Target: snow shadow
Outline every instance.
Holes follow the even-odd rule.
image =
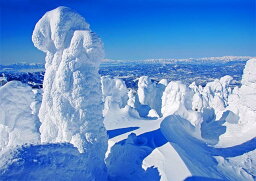
[[[204,177],[194,176],[192,176],[187,178],[183,181],[224,181],[226,180],[212,178]]]
[[[110,139],[123,134],[137,129],[140,127],[129,127],[127,128],[122,128],[111,130],[107,130],[107,132],[109,139]]]
[[[179,155],[182,160],[193,176],[194,175],[201,176],[211,178],[215,178],[219,179],[223,177],[217,170],[217,166],[218,164],[214,157],[211,156],[211,152],[207,144],[204,142],[195,138],[193,134],[194,132],[194,127],[190,123],[190,122],[176,115],[172,115],[165,118],[161,123],[160,128],[162,132],[165,137],[170,143]]]
[[[216,117],[214,109],[204,108],[203,111],[203,121],[201,125],[201,137],[205,139],[208,144],[214,145],[218,143],[220,135],[224,134],[226,131],[226,126],[224,126],[225,121],[226,123],[226,118],[229,113],[227,112],[226,111],[220,119],[221,120],[216,121]]]
[[[173,147],[186,165],[190,172],[194,175],[205,177],[206,178],[194,177],[188,178],[185,180],[200,180],[219,179],[223,179],[230,180],[220,172],[218,168],[218,163],[214,157],[214,156],[231,157],[238,156],[250,151],[254,150],[256,147],[256,138],[253,139],[245,143],[233,147],[225,148],[215,148],[209,145],[205,142],[196,138],[195,136],[195,129],[188,120],[186,120],[176,115],[172,115],[165,118],[161,124],[160,128],[163,134]]]
[[[151,110],[150,106],[146,105],[139,104],[139,106],[138,104],[136,108],[135,108],[139,114],[140,117],[144,118],[148,118],[148,116],[147,116],[150,110]]]
[[[145,158],[152,153],[154,149],[163,145],[168,142],[166,138],[163,135],[160,129],[152,131],[136,136],[136,134],[132,133],[128,136],[128,138],[117,143],[112,147],[109,156],[106,160],[106,163],[108,168],[109,180],[134,180],[143,181],[141,180],[157,181],[161,178],[157,169],[158,168],[151,167],[146,170],[142,169],[142,163]]]
[[[254,138],[242,144],[231,147],[223,148],[211,148],[213,149],[212,151],[214,156],[230,157],[234,157],[242,155],[245,153],[252,151],[256,149],[256,138]]]
[[[140,135],[137,135],[133,133],[130,134],[127,139],[125,139],[115,144],[119,144],[124,145],[127,141],[132,134],[133,140],[135,145],[140,146],[145,146],[151,148],[152,150],[158,147],[160,147],[164,145],[164,144],[168,142],[169,141],[165,138],[160,129],[158,129],[156,130],[144,133]]]
[[[79,153],[77,149],[72,144],[66,143],[59,143],[57,144],[31,145],[26,145],[16,149],[11,153],[9,162],[6,166],[6,168],[0,168],[0,180],[20,180],[18,181],[36,180],[92,180],[92,178],[101,178],[101,174],[106,174],[106,169],[102,170],[97,169],[97,162],[93,162],[91,157],[90,159],[87,154],[83,154]]]

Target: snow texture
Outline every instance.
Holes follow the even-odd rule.
[[[148,153],[152,151],[150,148],[145,145],[145,140],[139,138],[133,133],[128,136],[128,137],[124,144],[118,144],[114,145],[111,149],[111,151],[107,159],[106,158],[106,163],[108,167],[108,172],[110,180],[127,181],[131,181],[135,180],[140,181],[146,180],[151,181],[156,181],[160,179],[159,173],[158,172],[156,168],[151,167],[144,170],[142,167],[142,162],[144,158],[148,155]]]
[[[22,181],[33,180],[71,180],[97,180],[101,181],[105,180],[102,174],[106,173],[106,170],[99,170],[95,169],[95,165],[91,162],[91,159],[88,154],[84,153],[81,154],[72,144],[65,143],[51,144],[35,145],[23,146],[11,152],[11,159],[6,163],[7,168],[3,169],[3,167],[0,168],[0,180],[18,180]],[[8,158],[9,155],[5,154],[4,156]]]
[[[37,115],[32,113],[30,106],[32,104],[34,97],[31,87],[20,82],[16,81],[12,81],[5,84],[4,86],[0,87],[0,155],[6,151],[17,146],[25,144],[35,144],[40,142],[40,137],[38,129],[39,127],[39,123]]]
[[[226,117],[235,122],[229,122],[231,121],[225,123],[227,129],[226,133],[222,135],[220,139],[219,146],[223,146],[227,147],[241,144],[251,139],[255,138],[256,134],[255,135],[256,123],[256,59],[251,59],[247,61],[243,74],[242,81],[242,86],[239,88],[235,88],[228,98],[228,105],[226,110],[232,113]]]
[[[161,99],[163,94],[163,92],[167,84],[167,80],[164,79],[162,80],[157,84],[153,82],[152,81],[148,76],[143,76],[139,78],[138,83],[138,97],[140,104],[144,105],[148,105],[152,109],[159,115],[161,115],[161,107],[162,103]]]
[[[42,104],[39,113],[39,117],[42,124],[40,128],[41,138],[42,143],[58,143],[67,142],[72,144],[77,147],[80,153],[86,153],[89,158],[91,158],[97,168],[104,170],[104,157],[107,147],[107,137],[105,128],[103,124],[103,118],[102,113],[103,107],[102,98],[100,77],[98,73],[99,65],[104,56],[103,46],[101,40],[90,29],[84,18],[79,15],[70,9],[65,7],[59,7],[46,13],[37,23],[33,32],[32,39],[35,46],[46,53],[46,70],[43,85],[43,93]]]
[[[188,120],[195,126],[196,126],[200,125],[201,121],[199,113],[193,110],[192,109],[192,105],[193,91],[190,89],[185,85],[178,81],[171,81],[167,86],[163,94],[162,99],[162,107],[161,111],[164,117],[169,116],[167,115],[177,114]]]
[[[102,78],[101,76],[102,89],[104,105],[104,115],[106,115],[112,109],[119,109],[123,108],[127,105],[128,97],[128,90],[125,84],[121,79],[115,78],[113,79],[107,76],[103,76]]]
[[[103,46],[101,40],[90,29],[83,17],[66,7],[60,7],[46,13],[35,26],[32,38],[35,46],[46,53],[45,64],[46,69],[43,86],[43,90],[33,90],[28,86],[16,81],[9,82],[0,87],[0,179],[9,180],[49,180],[53,179],[58,180],[110,180],[159,180],[163,181],[176,180],[221,180],[254,181],[256,176],[255,136],[256,124],[256,59],[251,59],[247,61],[242,78],[241,87],[233,87],[234,79],[229,75],[209,82],[204,86],[198,85],[194,82],[188,86],[179,81],[173,81],[169,82],[165,79],[154,81],[147,76],[141,76],[138,80],[138,90],[128,88],[123,80],[106,76],[100,77],[98,73],[100,63],[104,56]],[[195,62],[217,61],[213,57]],[[223,57],[219,60],[230,61],[230,57]],[[109,140],[104,126],[108,129]]]

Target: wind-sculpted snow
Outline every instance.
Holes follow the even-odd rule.
[[[254,181],[256,176],[255,137],[255,94],[254,90],[255,82],[254,76],[255,58],[247,62],[242,81],[242,87],[232,87],[233,81],[232,76],[225,76],[207,83],[204,87],[194,82],[188,86],[178,81],[171,81],[163,80],[158,83],[147,77],[140,78],[138,86],[139,90],[127,88],[121,79],[106,77],[101,77],[102,89],[102,96],[98,99],[105,101],[104,114],[104,122],[108,130],[109,138],[108,151],[106,155],[106,161],[108,180],[159,180],[164,181],[175,180],[179,181],[188,180],[209,180],[213,179],[220,180]],[[101,167],[96,157],[101,151],[99,147],[91,147],[81,154],[70,144],[58,144],[26,146],[16,150],[15,154],[5,153],[6,158],[2,164],[6,166],[0,169],[0,175],[4,178],[20,178],[24,180],[38,176],[45,179],[51,178],[56,172],[56,178],[61,178],[61,174],[68,180],[84,178],[95,179],[95,172],[102,181],[106,171],[105,165]],[[53,89],[59,91],[65,92],[58,94],[72,96],[75,92],[69,93],[73,86],[62,81],[60,85],[66,85]],[[36,98],[31,105],[33,114],[36,114],[40,103],[40,91],[35,91]],[[85,92],[91,92],[87,90],[79,95],[87,97],[87,99],[80,98],[85,104],[87,100],[92,100]],[[66,115],[75,113],[75,108],[70,111],[70,107],[66,106],[65,111]],[[72,124],[68,122],[66,125],[76,131],[74,125],[80,126],[80,122]],[[72,82],[75,80],[69,78],[69,70],[61,75]],[[161,105],[161,114],[157,113],[153,107]],[[88,88],[87,80],[80,84]],[[92,151],[96,155],[88,154],[87,150]],[[97,114],[97,108],[90,112]],[[76,101],[71,104],[79,106]],[[58,83],[60,78],[53,80]],[[158,85],[162,85],[161,92],[159,88]],[[63,134],[67,131],[62,128]],[[94,79],[90,76],[96,82],[100,79]],[[60,106],[65,104],[59,102]],[[70,142],[63,140],[59,142]],[[93,97],[94,101],[99,100]],[[69,52],[67,48],[64,52]],[[161,104],[158,103],[161,99]]]
[[[34,95],[31,88],[29,86],[17,81],[11,81],[6,84],[0,88],[0,160],[2,153],[19,145],[28,144],[32,144],[39,143],[40,139],[39,130],[38,131],[39,126],[39,122],[36,114],[32,114],[32,111],[30,107],[33,101]],[[1,166],[1,160],[0,163]]]
[[[243,74],[241,83],[243,84],[239,90],[240,98],[241,96],[241,101],[245,106],[254,111],[256,111],[256,90],[256,69],[255,71],[256,63],[256,59],[250,59],[246,64]]]
[[[141,120],[135,121],[136,119],[131,117],[124,119],[124,114],[120,112],[115,112],[115,117],[121,121],[114,122],[114,115],[109,114],[105,120],[106,125],[113,129],[114,125],[120,124],[140,127],[132,132],[138,133],[142,144],[147,148],[154,144],[154,150],[144,159],[143,164],[144,169],[154,166],[158,168],[162,180],[183,180],[188,176],[187,180],[199,179],[204,180],[212,179],[219,180],[242,180],[246,181],[255,179],[255,133],[246,131],[255,130],[254,124],[252,121],[243,128],[240,124],[241,119],[237,113],[230,110],[230,97],[235,96],[232,94],[238,94],[241,88],[231,89],[232,77],[228,76],[210,82],[204,87],[198,86],[194,83],[188,87],[180,82],[170,82],[165,89],[162,98],[162,109],[163,117],[155,121],[161,123],[160,127],[160,131],[153,130],[159,128],[153,120],[145,120],[149,123],[140,123]],[[134,152],[130,153],[123,142],[116,142],[109,155],[113,154],[117,152],[121,161],[133,157]],[[129,91],[129,98],[128,103],[132,108],[139,102],[136,91]],[[125,175],[131,167],[129,164],[128,170],[119,171],[115,166],[110,167],[113,178],[117,178],[121,175]],[[138,86],[141,90],[143,101],[146,101],[145,88],[151,87],[147,84],[143,84]],[[255,118],[254,113],[249,113],[247,110],[244,115],[244,119],[251,120]],[[238,106],[238,103],[232,103],[237,106],[237,111],[242,112],[247,109]],[[109,164],[113,165],[117,158],[113,157],[109,157]],[[121,135],[110,140],[118,140],[125,137]],[[169,168],[176,168],[179,164],[179,173]],[[142,83],[148,83],[148,81],[139,81]],[[242,133],[237,133],[242,127]],[[219,102],[213,97],[218,97]],[[237,130],[237,132],[231,131],[233,129]],[[173,160],[179,163],[172,163]],[[154,93],[155,90],[149,91]],[[249,71],[255,70],[251,68]],[[155,87],[150,89],[157,89]],[[163,144],[158,145],[159,142]]]
[[[167,80],[163,79],[157,84],[150,79],[150,78],[146,76],[143,76],[139,78],[138,85],[138,96],[139,100],[142,105],[148,105],[152,109],[151,112],[155,112],[156,117],[160,117],[158,116],[162,114],[161,113],[162,101],[161,100],[164,90],[167,85]]]
[[[64,50],[64,49],[69,47],[72,38],[75,31],[78,30],[89,30],[89,26],[86,22],[85,19],[75,12],[70,10],[69,8],[63,7],[59,7],[58,9],[51,11],[47,12],[37,23],[33,32],[32,40],[35,46],[39,49],[47,53],[49,52],[54,53],[59,50]],[[47,62],[45,63],[49,63],[51,62]]]
[[[128,90],[124,82],[120,79],[113,79],[109,77],[105,76],[104,76],[102,77],[101,78],[102,89],[104,104],[104,115],[107,114],[108,111],[111,111],[111,109],[119,109],[123,108],[127,105],[128,97]]]
[[[176,82],[172,81],[167,86],[163,94],[162,99],[162,108],[161,110],[164,117],[168,116],[169,115],[176,114],[180,115],[184,118],[189,120],[195,126],[200,124],[201,123],[201,119],[198,112],[193,110],[192,109],[192,103],[193,91],[190,89],[185,85],[180,82]]]
[[[194,95],[192,104],[194,110],[203,111],[201,110],[205,107],[209,107],[214,108],[216,115],[217,113],[218,119],[222,114],[222,113],[227,106],[228,104],[228,97],[231,93],[231,86],[230,86],[233,80],[234,79],[230,76],[225,76],[219,79],[215,79],[214,81],[207,83],[205,87],[200,86],[196,86],[193,82],[189,87],[194,91]]]
[[[59,7],[45,14],[36,25],[33,34],[32,39],[35,46],[46,53],[46,70],[43,85],[43,93],[42,104],[39,113],[39,117],[42,124],[40,128],[41,138],[42,143],[58,143],[67,142],[72,144],[78,148],[79,152],[84,153],[88,156],[95,167],[95,173],[100,171],[104,172],[104,157],[107,147],[107,137],[103,122],[102,110],[103,109],[100,77],[98,73],[99,65],[104,56],[103,46],[100,40],[95,33],[91,32],[89,26],[81,16],[68,8],[64,7]],[[104,179],[96,175],[94,176],[98,179]]]
[[[231,118],[237,122],[228,122],[226,123],[227,129],[226,133],[222,135],[220,141],[219,146],[231,146],[240,144],[255,137],[256,135],[255,131],[256,127],[256,59],[250,59],[247,63],[245,67],[243,76],[242,81],[242,85],[240,88],[236,87],[233,92],[228,98],[228,105],[226,110],[232,112]]]
[[[146,141],[135,136],[137,135],[134,134],[130,134],[124,144],[118,144],[114,145],[111,149],[111,153],[110,154],[106,160],[106,163],[108,167],[108,172],[110,180],[117,181],[121,180],[124,181],[134,181],[132,180],[141,181],[145,181],[143,180],[151,181],[155,181],[160,180],[160,177],[158,172],[156,168],[151,168],[153,167],[147,168],[145,171],[142,167],[142,162],[145,157],[152,151],[152,148],[148,147]],[[119,155],[118,157],[115,155]]]
[[[237,149],[234,147],[229,148],[220,150],[215,148],[208,145],[203,141],[194,136],[195,128],[186,120],[176,115],[171,115],[164,120],[161,124],[161,130],[163,134],[174,147],[181,157],[190,171],[194,176],[199,176],[203,177],[202,180],[207,180],[207,178],[211,178],[223,180],[246,181],[253,181],[255,173],[252,173],[252,167],[247,165],[255,162],[255,155],[250,155],[252,154],[235,157],[232,156],[232,154],[241,154],[235,152],[242,152],[242,153],[246,150],[243,146]],[[222,154],[226,152],[228,154]]]

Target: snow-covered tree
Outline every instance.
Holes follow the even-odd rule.
[[[93,162],[100,171],[104,165],[104,158],[107,147],[107,137],[105,128],[103,124],[103,118],[102,113],[103,107],[102,98],[100,77],[98,73],[99,65],[104,56],[103,46],[101,40],[90,29],[84,18],[70,9],[65,7],[59,7],[46,13],[37,23],[33,32],[32,39],[35,46],[42,51],[46,52],[45,65],[46,70],[43,85],[43,93],[42,104],[39,113],[39,117],[42,124],[40,128],[41,138],[42,143],[53,143],[68,142],[77,147],[80,153],[85,153]]]

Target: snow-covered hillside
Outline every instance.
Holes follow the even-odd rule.
[[[188,85],[182,81],[171,81],[163,78],[157,81],[148,76],[140,76],[136,82],[136,86],[128,87],[124,79],[111,76],[100,76],[98,72],[101,61],[104,57],[102,42],[90,29],[88,24],[83,17],[66,7],[60,7],[46,13],[35,26],[32,38],[36,47],[46,53],[46,59],[43,89],[33,89],[26,84],[16,81],[11,81],[0,87],[0,180],[65,180],[128,181],[149,181],[220,180],[253,181],[256,177],[256,58],[247,61],[242,76],[241,85],[236,85],[232,76],[228,75],[209,81],[203,86],[195,82]]]

